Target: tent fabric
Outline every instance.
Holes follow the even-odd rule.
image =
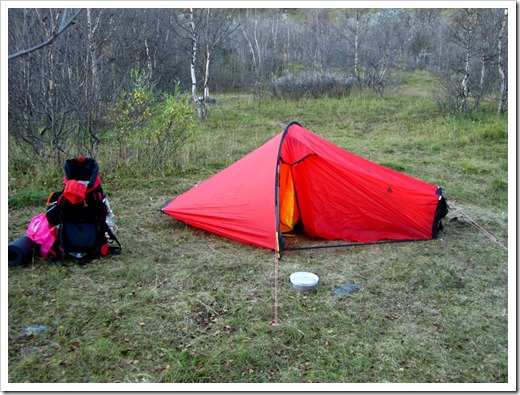
[[[348,152],[305,129],[296,122],[291,122],[284,130],[266,143],[230,166],[166,204],[161,211],[194,226],[238,240],[281,252],[283,245],[282,233],[291,230],[298,222],[308,236],[316,238],[354,242],[375,242],[383,240],[421,240],[435,238],[441,218],[448,213],[441,188],[382,166]]]
[[[162,208],[163,212],[172,216],[193,226],[231,238],[263,247],[274,249],[276,245],[275,234],[276,230],[275,221],[275,180],[278,152],[282,135],[279,134],[262,146],[200,184],[181,195]]]

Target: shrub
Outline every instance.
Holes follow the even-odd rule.
[[[131,71],[132,83],[132,87],[129,91],[123,90],[120,95],[114,109],[114,113],[116,120],[116,137],[119,147],[119,157],[122,159],[127,159],[129,152],[129,142],[138,132],[144,128],[147,119],[151,117],[151,108],[154,108],[156,104],[156,99],[153,86],[147,83],[145,74],[133,71]]]
[[[147,163],[157,166],[173,162],[174,157],[183,144],[187,142],[195,128],[195,116],[193,107],[189,104],[188,95],[181,92],[178,83],[173,94],[157,92],[153,85],[148,84],[143,73],[133,73],[133,85],[131,91],[123,91],[114,109],[114,116],[116,120],[116,130],[115,134],[119,149],[119,158],[127,163],[134,162]]]
[[[194,129],[196,124],[193,107],[189,103],[189,95],[180,93],[178,84],[174,94],[164,94],[161,99],[152,110],[152,115],[142,134],[148,139],[146,146],[149,150],[144,155],[159,164],[169,161],[190,138]]]
[[[296,100],[304,98],[320,98],[324,97],[339,98],[349,95],[354,85],[354,78],[342,76],[335,73],[325,73],[311,72],[297,73],[288,72],[280,77],[273,79],[269,85],[269,89],[275,98]]]

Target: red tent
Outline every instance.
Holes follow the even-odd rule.
[[[382,166],[343,150],[305,129],[296,122],[291,122],[285,130],[257,149],[230,166],[166,204],[161,211],[188,224],[238,240],[282,252],[283,248],[283,232],[289,231],[298,223],[309,236],[325,239],[358,242],[375,242],[383,240],[421,240],[435,238],[441,226],[440,219],[447,214],[447,206],[440,188]]]

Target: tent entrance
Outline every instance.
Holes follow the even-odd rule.
[[[303,225],[302,218],[293,176],[293,168],[310,158],[317,156],[317,154],[313,152],[308,152],[299,159],[292,163],[285,162],[281,156],[279,160],[278,177],[279,209],[279,228],[281,233],[286,236],[294,236],[294,233],[303,233]]]
[[[301,218],[296,196],[296,191],[294,185],[291,169],[291,165],[283,163],[281,163],[279,169],[279,181],[280,217],[280,231],[283,233],[291,232],[297,225]]]

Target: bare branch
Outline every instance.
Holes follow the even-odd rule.
[[[67,27],[71,25],[72,23],[83,9],[77,10],[68,21],[66,20],[67,16],[67,9],[64,9],[63,11],[59,28],[57,30],[53,30],[47,39],[41,43],[35,45],[29,48],[21,50],[15,53],[8,56],[8,60],[12,60],[19,57],[27,54],[42,48],[50,44],[60,35],[65,31]]]

